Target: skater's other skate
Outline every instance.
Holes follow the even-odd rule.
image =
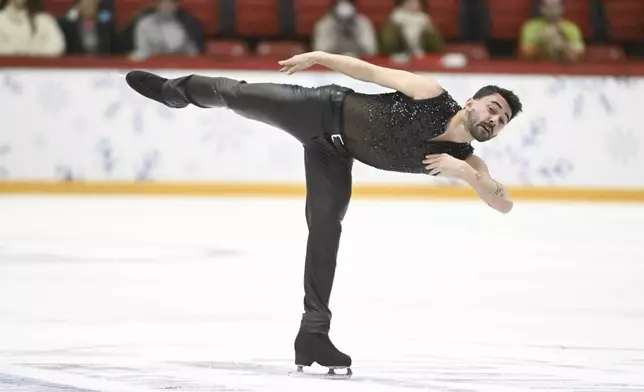
[[[313,333],[304,331],[300,331],[297,336],[295,342],[295,363],[298,367],[296,373],[309,376],[317,376],[327,378],[337,378],[344,379],[349,378],[352,374],[350,367],[352,363],[351,358],[337,349],[331,341],[327,334],[319,333]],[[304,373],[303,368],[311,365],[317,363],[322,366],[329,368],[329,372],[324,375],[320,375]],[[335,369],[347,369],[345,374],[336,374]]]
[[[142,71],[131,71],[126,76],[126,81],[131,88],[145,97],[156,101],[163,104],[168,107],[177,109],[188,106],[189,102],[175,87],[170,85],[174,81],[176,82],[180,80],[170,80],[148,72]]]

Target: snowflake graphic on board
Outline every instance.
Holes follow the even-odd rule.
[[[97,142],[96,147],[96,151],[99,157],[101,167],[106,175],[111,175],[116,165],[117,161],[115,157],[114,148],[113,144],[110,140],[106,138],[102,138]]]
[[[609,156],[615,161],[620,161],[624,164],[628,163],[633,159],[637,157],[640,147],[640,142],[636,135],[631,131],[625,131],[619,128],[606,136],[606,150]]]
[[[143,154],[141,158],[141,164],[136,173],[135,178],[136,181],[149,181],[153,179],[153,173],[154,169],[158,166],[161,160],[161,153],[157,150],[152,150]]]
[[[145,125],[145,118],[144,114],[147,108],[153,105],[159,117],[168,120],[172,120],[174,116],[171,109],[151,100],[145,98],[134,91],[129,87],[122,76],[118,76],[113,73],[107,73],[96,76],[92,81],[93,87],[98,91],[108,93],[116,90],[116,96],[114,100],[108,103],[104,109],[104,117],[109,120],[118,116],[129,116],[132,124],[132,128],[135,132],[140,133],[144,131]]]
[[[222,129],[216,126],[218,117],[216,112],[210,116],[203,116],[199,121],[205,130],[201,135],[200,141],[201,145],[218,154],[222,154],[228,152],[235,152],[240,150],[253,133],[253,130],[248,128],[228,129]]]
[[[0,86],[3,90],[9,91],[12,95],[21,95],[23,91],[23,88],[19,81],[9,72],[7,72],[2,74]]]
[[[8,144],[0,144],[0,158],[2,158],[7,155],[11,152],[11,146]],[[4,179],[8,178],[9,174],[7,168],[3,166],[0,166],[0,179]]]
[[[37,101],[43,110],[51,112],[59,112],[69,105],[69,100],[70,94],[63,84],[52,80],[43,84],[39,89],[37,97]]]
[[[636,87],[635,78],[621,77],[572,78],[570,77],[555,77],[547,88],[548,95],[553,97],[570,90],[575,92],[573,99],[573,115],[577,118],[583,116],[590,101],[593,100],[600,106],[606,115],[613,115],[615,111],[614,104],[607,91],[606,86],[610,84],[616,85],[628,89]]]

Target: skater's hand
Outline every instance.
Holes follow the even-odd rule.
[[[427,155],[422,162],[427,165],[426,168],[429,172],[429,174],[435,176],[455,178],[459,179],[463,177],[469,165],[465,161],[455,158],[448,154],[434,154],[432,155]]]
[[[278,62],[282,67],[279,71],[290,75],[294,73],[305,70],[315,64],[313,57],[313,53],[302,53],[294,56],[286,60],[283,60]]]

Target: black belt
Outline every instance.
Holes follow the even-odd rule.
[[[343,107],[343,103],[347,93],[354,90],[341,86],[333,85],[335,91],[332,92],[331,97],[332,105],[334,114],[333,118],[338,122],[334,126],[337,132],[330,135],[332,141],[338,152],[348,155],[350,154],[345,144],[342,133],[343,121],[342,115]]]

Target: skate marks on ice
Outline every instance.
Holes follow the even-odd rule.
[[[252,359],[247,361],[203,360],[161,361],[135,360],[130,357],[112,356],[79,357],[43,355],[40,361],[35,355],[19,356],[24,361],[16,361],[11,365],[0,365],[0,390],[8,392],[124,392],[177,391],[196,392],[315,391],[327,390],[332,387],[334,391],[425,391],[452,392],[514,392],[540,390],[554,391],[605,392],[644,391],[644,378],[638,370],[644,361],[644,350],[632,350],[626,355],[619,355],[621,349],[572,347],[559,350],[555,347],[517,347],[511,350],[506,347],[494,346],[484,354],[474,349],[451,355],[420,356],[388,361],[368,359],[357,359],[352,367],[353,377],[345,380],[327,380],[314,377],[293,377],[288,375],[297,368],[289,359]],[[309,372],[325,372],[326,368],[315,365],[305,369]]]
[[[473,385],[468,386],[450,385],[452,383],[432,382],[432,376],[417,374],[412,376],[377,368],[368,370],[375,375],[358,374],[347,380],[330,380],[313,377],[293,377],[288,374],[294,368],[286,361],[276,361],[272,363],[210,361],[188,362],[157,363],[142,367],[120,367],[96,364],[42,363],[21,364],[17,366],[5,367],[0,366],[0,374],[5,374],[13,389],[2,389],[13,392],[127,392],[131,391],[146,392],[156,391],[217,392],[293,391],[300,390],[318,391],[327,390],[331,387],[336,391],[389,391],[426,390],[446,392],[472,392],[482,390]],[[308,369],[312,372],[325,371],[319,369]],[[504,390],[495,387],[496,392]]]
[[[426,357],[408,360],[376,361],[357,361],[352,367],[353,375],[350,379],[346,379],[342,385],[363,385],[367,387],[382,387],[382,390],[423,390],[447,392],[472,392],[479,391],[510,392],[539,390],[558,391],[603,392],[644,391],[644,379],[636,369],[639,365],[639,360],[617,361],[611,366],[610,361],[594,366],[590,366],[579,361],[560,362],[522,356],[506,355],[504,356],[478,356],[474,357],[446,356],[432,358]],[[178,365],[228,371],[233,372],[241,376],[276,376],[281,377],[294,370],[295,366],[286,361],[275,361],[264,360],[255,362],[174,362]],[[326,368],[315,366],[307,371],[324,374]],[[632,373],[622,366],[626,364],[630,365]],[[333,382],[336,380],[324,380],[324,382]],[[574,347],[567,350],[576,351]],[[582,357],[585,350],[581,348]],[[338,388],[334,382],[333,389]]]
[[[34,378],[19,376],[12,374],[8,374],[0,373],[0,391],[7,392],[95,392],[95,390],[74,387],[69,385],[58,384]]]
[[[23,392],[145,392],[171,391],[200,392],[252,392],[260,389],[241,387],[234,377],[214,373],[208,374],[201,374],[158,363],[154,363],[126,366],[112,366],[102,363],[88,363],[76,364],[57,362],[53,363],[27,363],[9,366],[0,366],[0,375],[5,375],[13,389],[5,389],[1,382],[2,391]],[[42,388],[36,390],[34,386]]]

